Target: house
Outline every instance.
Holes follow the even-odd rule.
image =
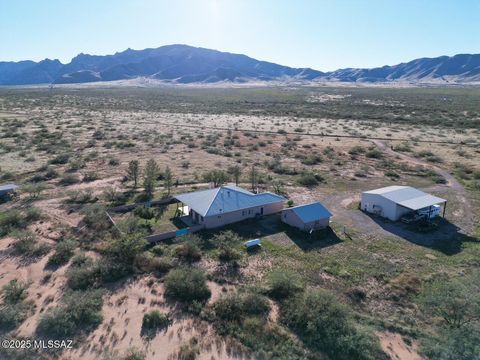
[[[13,184],[7,184],[3,185],[0,185],[0,199],[5,198],[6,198],[12,194],[14,194],[19,187],[17,185]]]
[[[183,214],[188,215],[187,221],[193,224],[203,224],[205,228],[214,228],[252,218],[265,215],[277,213],[282,210],[285,199],[284,197],[268,192],[256,194],[236,186],[223,186],[217,188],[187,193],[177,195],[173,198],[182,203]]]
[[[440,213],[440,207],[443,203],[443,215],[445,212],[446,200],[429,194],[409,186],[389,186],[382,188],[363,192],[360,206],[361,210],[387,218],[393,221],[399,220],[402,216],[414,213],[426,215],[429,219]]]
[[[304,231],[310,231],[322,229],[328,227],[332,216],[331,212],[323,205],[319,202],[313,202],[313,203],[296,206],[282,210],[281,218],[284,223]]]

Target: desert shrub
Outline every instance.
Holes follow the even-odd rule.
[[[153,208],[144,206],[139,206],[134,210],[134,214],[139,217],[146,220],[153,219],[155,216],[155,212]]]
[[[303,186],[309,187],[318,185],[319,183],[324,181],[324,179],[320,174],[311,172],[306,172],[302,174],[301,174],[299,178],[298,179],[298,183]]]
[[[100,177],[98,173],[93,171],[92,171],[84,174],[83,181],[86,182],[92,182],[98,180]]]
[[[97,232],[108,230],[112,225],[107,215],[104,207],[98,204],[94,204],[85,208],[82,212],[84,215],[83,221],[88,228]]]
[[[64,174],[60,179],[58,184],[66,186],[74,184],[81,182],[80,181],[79,177],[75,174]]]
[[[150,312],[143,315],[142,328],[144,329],[151,330],[156,329],[163,328],[167,327],[170,323],[171,321],[168,315],[157,310],[154,310]]]
[[[66,270],[67,285],[73,290],[82,290],[99,287],[104,283],[112,282],[120,279],[132,271],[132,268],[109,258],[105,258],[97,261],[82,254],[83,255],[78,255],[73,258],[70,267]]]
[[[375,148],[366,152],[366,157],[375,159],[379,159],[383,157],[383,155],[381,151],[379,149]]]
[[[68,154],[60,154],[54,157],[54,158],[50,160],[50,164],[65,164],[69,161],[70,155]]]
[[[48,310],[40,319],[36,330],[38,334],[58,339],[72,336],[82,332],[87,332],[93,329],[101,323],[102,319],[102,308],[103,302],[102,297],[103,293],[99,290],[91,290],[87,291],[77,291],[71,292],[63,296],[62,303],[58,306]]]
[[[372,334],[354,325],[350,310],[338,301],[337,297],[330,293],[323,291],[310,291],[294,298],[283,305],[281,317],[284,323],[297,333],[301,340],[312,349],[323,352],[335,359],[345,360],[354,359],[370,359],[375,360],[385,358],[380,349],[377,338]]]
[[[82,190],[69,192],[68,197],[66,201],[67,203],[84,204],[96,201],[97,200],[93,195],[93,191],[90,189],[86,189]]]
[[[177,355],[176,358],[179,360],[195,360],[200,353],[200,349],[198,345],[198,340],[195,338],[191,338],[188,344],[181,345]]]
[[[31,207],[26,210],[22,210],[14,209],[0,213],[0,236],[3,236],[13,231],[23,229],[29,224],[35,221],[40,220],[41,216],[40,212],[37,208]]]
[[[155,256],[152,252],[145,252],[138,254],[135,258],[134,263],[134,267],[137,271],[147,273],[156,272],[162,274],[168,272],[174,266],[173,261],[170,257],[166,256],[159,257]]]
[[[480,342],[477,340],[480,339],[480,326],[470,324],[460,328],[455,328],[443,327],[436,336],[426,338],[421,340],[421,352],[427,359],[444,360],[475,360],[479,359],[480,349]]]
[[[133,348],[127,350],[124,355],[120,357],[120,360],[146,360],[146,355],[143,351]],[[117,355],[113,355],[115,356],[110,359],[107,360],[114,360],[118,359]]]
[[[480,292],[480,272],[462,279],[455,279],[449,280],[441,279],[437,279],[427,285],[418,297],[418,301],[425,313],[442,319],[443,323],[452,328],[459,328],[464,326],[471,322],[480,321],[480,298],[478,295]]]
[[[38,257],[46,254],[49,250],[49,246],[45,244],[39,244],[34,234],[28,231],[15,232],[14,237],[17,239],[13,245],[15,252],[19,255],[29,257]]]
[[[268,292],[270,296],[276,299],[284,299],[292,296],[298,293],[303,290],[303,286],[302,282],[300,278],[296,273],[286,270],[275,270],[270,273],[268,277]]]
[[[85,161],[80,157],[72,159],[71,159],[68,164],[68,171],[74,172],[85,167]]]
[[[242,257],[242,253],[236,249],[228,246],[221,246],[218,253],[218,257],[220,261],[225,262],[234,262],[240,260]]]
[[[176,256],[186,261],[191,262],[199,261],[201,258],[202,254],[200,249],[196,243],[195,245],[195,242],[187,240],[181,244],[177,246],[176,246],[174,251]]]
[[[315,165],[321,163],[323,160],[322,156],[319,154],[313,154],[306,157],[301,160],[302,164],[309,165]]]
[[[2,290],[4,302],[11,304],[15,304],[23,301],[27,296],[27,291],[28,287],[27,284],[17,279],[13,279],[7,284],[3,286]]]
[[[64,264],[68,262],[73,255],[77,245],[76,241],[69,239],[65,239],[58,242],[55,247],[55,252],[50,257],[48,261],[49,265],[56,265],[56,266]]]
[[[123,235],[115,239],[111,240],[106,250],[107,255],[112,258],[116,261],[122,264],[128,265],[132,265],[136,256],[144,251],[146,247],[147,243],[142,233],[139,234],[135,233],[133,234]]]
[[[18,302],[20,303],[13,304],[7,303],[0,306],[0,330],[6,331],[10,330],[15,327],[22,323],[28,316],[30,309],[30,305],[25,302]]]
[[[394,171],[392,170],[388,170],[384,172],[384,175],[388,177],[396,179],[400,178],[400,175]]]
[[[365,153],[365,148],[359,145],[356,145],[354,146],[347,152],[351,155],[357,155]]]
[[[213,307],[215,314],[219,319],[229,321],[237,321],[247,316],[259,316],[264,318],[268,317],[270,310],[270,305],[267,298],[259,294],[251,292],[231,294],[222,297],[216,301]]]
[[[211,295],[210,289],[208,288],[205,275],[202,270],[191,268],[181,268],[177,269],[174,269],[169,272],[165,278],[165,294],[170,297],[184,302],[201,301],[205,301],[209,299]]]

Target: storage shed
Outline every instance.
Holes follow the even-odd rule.
[[[389,186],[383,188],[362,192],[361,209],[367,212],[375,214],[389,219],[393,221],[399,220],[402,216],[416,212],[428,215],[436,206],[443,205],[445,213],[446,200],[429,194],[409,186]]]
[[[284,223],[304,231],[312,231],[322,229],[328,227],[332,216],[331,212],[323,205],[319,202],[313,202],[313,203],[296,206],[282,210],[281,218]]]

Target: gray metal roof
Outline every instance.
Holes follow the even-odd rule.
[[[176,195],[175,198],[185,204],[196,212],[203,216],[211,216],[259,206],[277,202],[281,202],[286,201],[284,197],[271,193],[254,194],[244,189],[234,186],[223,186],[218,188],[193,192]]]
[[[13,191],[19,188],[17,185],[13,184],[3,184],[5,185],[0,185],[0,192],[4,192]]]
[[[315,203],[305,204],[290,208],[305,224],[310,222],[328,218],[332,217],[332,213],[322,204],[319,202],[313,202]]]
[[[396,203],[404,207],[408,208],[412,210],[417,210],[434,205],[446,202],[446,200],[426,193],[412,187],[406,186],[390,186],[382,188],[364,192],[364,193],[369,194],[375,194],[379,195]]]

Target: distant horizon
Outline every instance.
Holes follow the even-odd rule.
[[[224,51],[220,49],[207,48],[202,46],[196,46],[188,44],[178,43],[171,44],[166,44],[158,46],[154,46],[141,49],[137,49],[130,47],[128,47],[118,51],[102,54],[94,53],[80,52],[65,62],[58,58],[48,57],[38,60],[27,59],[17,60],[6,60],[0,59],[0,62],[12,62],[29,61],[40,62],[46,60],[54,61],[58,60],[64,65],[69,63],[76,57],[80,55],[103,56],[115,55],[117,53],[122,53],[128,50],[139,51],[150,49],[154,49],[166,46],[172,46],[176,45],[207,49],[226,53],[230,53],[240,55],[245,55],[251,58],[253,58],[259,61],[264,61],[294,68],[300,68],[298,67],[269,60],[261,59],[251,56],[247,53]],[[393,66],[419,59],[424,59],[444,57],[453,57],[459,55],[480,55],[476,53],[458,53],[450,55],[426,56],[400,61],[394,64],[387,64],[371,67],[366,67],[361,69],[369,69],[386,66]],[[320,69],[310,66],[306,66],[302,68],[310,68],[314,70],[325,72],[329,72],[342,69],[353,68],[359,68],[361,67],[350,66],[329,70]]]
[[[318,0],[301,0],[293,4],[287,0],[180,0],[173,2],[165,0],[139,0],[135,2],[124,0],[86,0],[79,2],[22,0],[0,2],[0,60],[5,61],[56,59],[66,64],[79,53],[102,55],[111,54],[130,47],[136,49],[154,48],[161,44],[181,44],[247,55],[253,58],[297,68],[308,67],[323,71],[330,71],[342,68],[372,68],[400,63],[419,58],[480,53],[480,2],[475,0],[418,1],[414,0],[342,0],[338,1]]]

